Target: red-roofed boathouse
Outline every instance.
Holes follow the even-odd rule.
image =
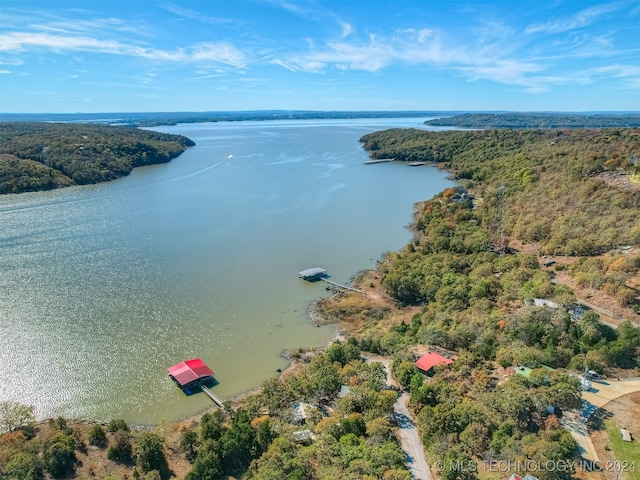
[[[213,380],[214,373],[200,358],[187,360],[168,368],[169,377],[183,390],[187,393],[191,393],[191,389],[196,389],[209,381]]]

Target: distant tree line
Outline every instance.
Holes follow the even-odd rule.
[[[575,128],[602,128],[625,127],[640,127],[640,114],[601,114],[549,113],[466,113],[457,115],[427,120],[424,125],[435,126],[447,126],[478,129],[503,128],[515,129],[519,128],[538,129]]]
[[[40,114],[22,114],[0,113],[0,121],[15,122],[77,122],[113,125],[143,126],[174,125],[178,123],[222,122],[233,121],[303,120],[326,119],[384,118],[438,117],[451,114],[451,112],[433,111],[316,111],[286,110],[263,110],[261,111],[236,111],[226,112],[222,111],[206,112],[151,112],[129,113],[115,113],[107,114],[103,113],[57,114],[44,113]]]
[[[127,175],[134,167],[169,162],[195,143],[186,137],[120,126],[72,123],[37,123],[15,122],[11,123],[0,123],[0,193],[17,193],[50,189],[73,185],[90,184],[112,180]]]

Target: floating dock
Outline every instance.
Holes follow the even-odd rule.
[[[329,284],[334,287],[350,291],[358,292],[359,293],[364,294],[367,292],[345,285],[339,284],[328,279],[329,277],[326,270],[322,268],[318,267],[313,267],[299,272],[299,277],[310,282],[323,281]]]

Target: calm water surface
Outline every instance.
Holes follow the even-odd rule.
[[[287,364],[279,355],[284,348],[318,346],[334,335],[332,327],[314,328],[306,317],[309,303],[326,293],[322,285],[299,281],[296,272],[316,265],[327,269],[335,282],[345,283],[359,270],[373,267],[383,252],[401,248],[411,237],[405,226],[411,221],[412,203],[429,198],[451,184],[445,173],[431,167],[413,167],[392,163],[364,165],[368,157],[357,140],[365,133],[395,126],[418,127],[424,119],[244,122],[177,125],[156,130],[187,135],[198,144],[168,164],[136,169],[130,176],[107,184],[0,197],[0,400],[13,400],[35,405],[38,417],[63,416],[103,419],[122,418],[133,423],[154,424],[199,412],[212,404],[203,394],[186,397],[167,377],[165,368],[186,358],[201,357],[217,374],[216,393],[224,399],[252,388]]]

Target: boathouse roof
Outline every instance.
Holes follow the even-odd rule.
[[[310,268],[299,272],[299,277],[304,279],[311,278],[320,277],[326,275],[327,271],[326,270],[319,267],[314,267],[316,268]]]
[[[195,359],[187,360],[168,368],[167,370],[170,376],[172,377],[182,386],[201,379],[214,376],[214,373],[201,359],[197,358]]]
[[[418,368],[424,372],[427,372],[436,365],[441,364],[445,364],[447,365],[452,363],[454,361],[435,352],[428,352],[421,357],[415,364]]]

